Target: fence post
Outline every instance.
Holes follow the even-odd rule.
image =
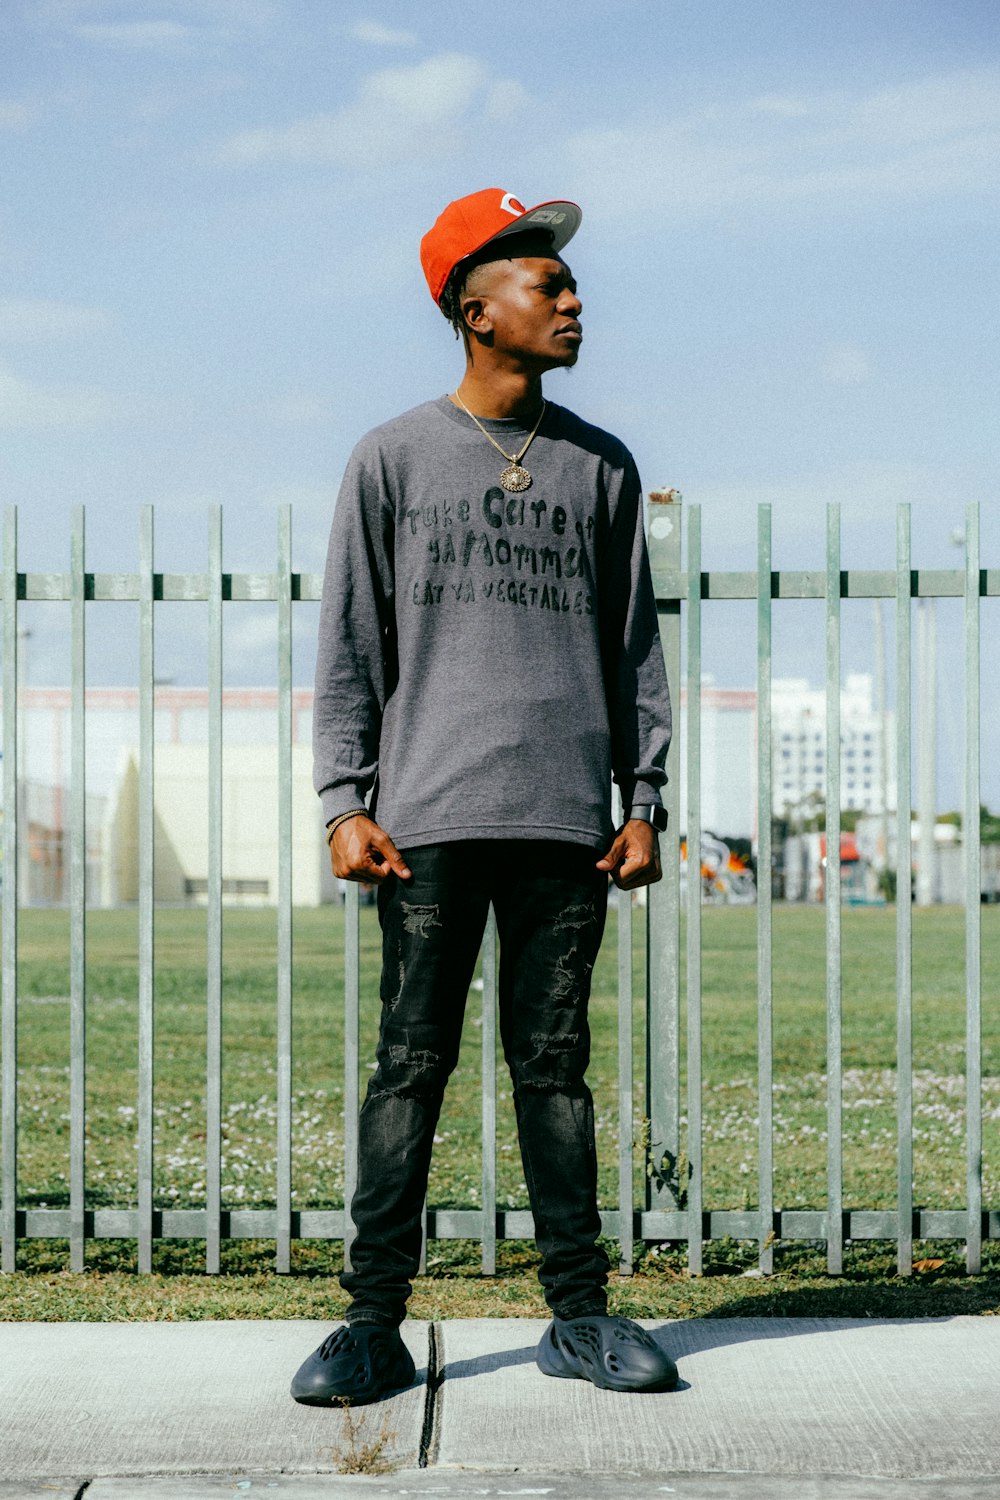
[[[18,654],[18,626],[17,515],[15,506],[5,507],[3,553],[3,797],[2,1018],[2,1122],[3,1144],[2,1179],[2,1258],[0,1266],[5,1274],[16,1269],[17,1194],[17,1060],[18,896],[18,758],[17,754]]]
[[[702,657],[701,612],[701,507],[692,507],[688,514],[687,537],[687,826],[685,899],[687,931],[686,999],[687,1003],[687,1083],[688,1105],[687,1150],[688,1269],[693,1276],[703,1273],[702,1231],[703,1195],[702,1036],[701,747],[701,681]]]
[[[773,803],[771,701],[772,655],[772,589],[771,506],[758,506],[757,633],[757,827],[758,847],[757,880],[758,1130],[759,1267],[764,1274],[773,1271],[774,1210],[773,1195],[773,1103],[772,880],[772,811]]]
[[[70,588],[71,611],[71,709],[70,972],[70,1269],[76,1273],[84,1271],[85,1201],[86,1015],[86,937],[85,674],[85,519],[83,506],[76,506],[72,518]]]
[[[965,1267],[970,1275],[981,1271],[982,1227],[982,1091],[981,996],[981,888],[982,884],[980,815],[980,601],[979,506],[971,503],[966,513],[965,632],[966,701],[964,827],[965,884],[966,1050],[967,1189],[968,1224]]]
[[[291,1211],[292,1192],[291,1119],[292,1089],[292,968],[293,964],[292,849],[292,727],[291,705],[292,683],[292,545],[291,506],[286,504],[279,510],[277,591],[278,599],[278,822],[277,1007],[276,1024],[277,1060],[276,1222],[276,1268],[279,1273],[290,1272],[292,1228]]]
[[[496,1038],[497,1016],[497,939],[495,914],[491,905],[482,944],[482,1003],[481,1054],[482,1122],[482,1174],[481,1193],[482,1215],[481,1270],[484,1276],[496,1275],[497,1216],[496,1201],[496,1121],[497,1099]]]
[[[897,1275],[906,1276],[912,1273],[913,1242],[912,1051],[912,980],[911,671],[911,601],[913,582],[911,567],[910,508],[905,502],[897,510],[896,629],[897,665],[897,870],[896,874],[897,1042]]]
[[[618,1203],[619,1275],[632,1276],[634,1265],[633,1113],[633,913],[631,892],[615,890],[617,961],[618,1147]],[[615,827],[621,826],[625,816],[619,792],[616,787],[613,805]]]
[[[650,492],[649,552],[658,607],[660,632],[667,675],[672,695],[674,752],[668,761],[669,778],[664,789],[664,803],[668,813],[668,828],[661,837],[662,880],[649,888],[647,912],[647,1011],[646,1112],[649,1122],[649,1159],[647,1163],[647,1207],[676,1212],[680,1207],[679,1156],[680,1021],[679,1016],[680,875],[679,864],[679,774],[681,647],[681,598],[663,596],[676,592],[681,570],[681,495],[675,490]]]
[[[344,1111],[344,1177],[343,1248],[344,1270],[352,1270],[351,1247],[356,1234],[351,1214],[351,1206],[358,1178],[359,1134],[359,1051],[360,961],[359,886],[355,881],[347,881],[344,897],[344,1074],[343,1089]]]
[[[842,1005],[840,756],[841,752],[840,674],[841,669],[840,505],[831,503],[827,509],[826,609],[827,685],[826,716],[826,869],[825,873],[827,1038],[826,1043],[827,1103],[827,1268],[832,1275],[843,1271],[842,1110]]]
[[[206,1272],[216,1274],[221,1269],[221,1166],[222,1144],[221,1098],[222,1084],[222,979],[223,945],[222,903],[223,647],[222,507],[214,505],[209,512],[208,559],[208,853],[206,930],[207,950],[206,1040]]]
[[[138,1038],[138,1168],[138,1268],[141,1274],[151,1272],[154,1231],[154,1017],[155,804],[154,793],[155,686],[154,681],[154,543],[153,506],[143,506],[140,523],[139,621],[140,635],[139,666],[139,857],[138,886],[139,913]]]

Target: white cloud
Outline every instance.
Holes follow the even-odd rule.
[[[37,116],[37,110],[34,106],[21,101],[7,100],[0,100],[0,129],[22,129],[33,123]]]
[[[159,85],[139,95],[130,110],[131,118],[143,124],[157,124],[181,113],[190,114],[193,104],[201,101],[218,102],[247,89],[246,79],[235,73],[221,71],[210,73],[198,79],[185,77],[182,87],[174,84]]]
[[[879,140],[907,146],[926,141],[943,141],[976,134],[980,131],[995,132],[1000,126],[1000,77],[986,70],[942,76],[879,91],[856,102],[850,112],[849,128],[864,139]]]
[[[799,118],[810,114],[810,106],[808,100],[798,96],[772,94],[760,96],[750,101],[749,108],[756,113],[773,115],[785,118]]]
[[[0,367],[0,429],[10,431],[26,431],[65,428],[89,428],[101,425],[113,419],[118,413],[117,403],[109,392],[90,387],[65,385],[45,385],[22,379],[8,368]]]
[[[280,14],[273,0],[157,0],[155,7],[144,0],[130,6],[109,4],[109,0],[35,0],[32,17],[36,25],[65,31],[86,42],[119,50],[136,51],[171,50],[193,41],[219,40],[271,25]]]
[[[283,426],[295,426],[329,422],[336,412],[336,405],[332,397],[302,392],[276,397],[259,405],[257,409],[261,418]]]
[[[484,101],[484,113],[488,120],[502,123],[507,123],[520,112],[525,118],[532,104],[531,96],[518,79],[504,79],[492,84],[489,88]]]
[[[49,300],[0,298],[0,342],[37,342],[88,335],[106,328],[110,320],[104,309]]]
[[[373,46],[390,47],[410,47],[415,45],[418,39],[415,33],[407,30],[391,28],[375,21],[359,20],[347,28],[348,34],[356,40]]]
[[[664,120],[647,113],[626,129],[586,129],[569,136],[566,157],[587,184],[589,213],[621,220],[623,204],[643,203],[644,214],[635,218],[636,232],[648,232],[651,218],[664,225],[736,211],[813,204],[843,212],[958,193],[986,194],[1000,186],[1000,74],[986,70],[931,77],[918,83],[868,93],[840,91],[805,97],[766,96],[715,104],[691,115]]]
[[[486,68],[476,58],[459,54],[441,54],[414,66],[383,70],[372,75],[366,80],[362,93],[363,100],[398,111],[417,123],[446,121],[464,113],[480,92],[486,79]]]
[[[284,126],[246,130],[230,137],[218,146],[212,159],[219,165],[246,166],[279,160],[361,166],[376,166],[420,157],[431,151],[452,156],[461,147],[461,135],[488,107],[497,80],[490,80],[484,64],[472,56],[447,52],[412,66],[380,70],[363,78],[356,100],[338,112],[318,114]]]
[[[161,18],[178,15],[188,18],[196,24],[211,25],[255,25],[267,23],[276,19],[278,12],[275,0],[159,0],[155,8]],[[130,24],[117,18],[115,22],[107,22],[109,10],[120,12],[127,7],[121,4],[113,5],[107,0],[35,0],[35,9],[40,18],[56,25],[71,26],[83,24]],[[133,8],[140,11],[152,9],[147,0],[138,0]]]
[[[932,517],[935,535],[947,538],[949,525],[961,520],[969,488],[969,477],[960,470],[916,462],[861,460],[789,474],[774,473],[756,481],[709,485],[699,489],[694,483],[684,486],[684,502],[701,505],[707,554],[720,559],[711,566],[747,566],[732,558],[753,552],[759,503],[772,507],[774,543],[777,553],[776,567],[818,567],[824,547],[826,504],[835,502],[841,506],[845,567],[892,567],[895,553],[896,507],[905,502],[912,504],[915,553],[923,532],[925,517]]]
[[[833,384],[844,386],[858,385],[867,382],[871,375],[871,365],[867,353],[857,345],[849,344],[832,345],[827,351],[821,367],[821,372],[826,380]]]
[[[142,50],[155,49],[187,41],[192,33],[190,28],[175,22],[161,20],[129,22],[80,24],[74,28],[75,34],[84,40],[102,45],[129,50]]]

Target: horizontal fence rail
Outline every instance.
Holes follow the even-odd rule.
[[[770,507],[759,507],[756,572],[703,571],[699,508],[686,508],[687,555],[682,557],[680,501],[672,494],[651,496],[649,546],[665,659],[675,699],[675,738],[666,797],[671,822],[662,842],[664,880],[649,891],[646,922],[644,1080],[635,1139],[633,908],[627,900],[617,904],[617,1206],[601,1211],[603,1231],[619,1241],[621,1271],[632,1271],[635,1243],[685,1243],[691,1273],[702,1272],[704,1242],[727,1237],[755,1242],[761,1271],[771,1271],[778,1241],[824,1241],[829,1271],[841,1272],[846,1241],[894,1241],[900,1275],[912,1269],[914,1239],[963,1241],[969,1271],[980,1269],[983,1240],[1000,1240],[1000,1209],[984,1204],[980,861],[980,600],[1000,596],[1000,571],[980,567],[978,508],[967,508],[964,569],[915,569],[911,564],[909,507],[898,507],[895,569],[842,569],[839,506],[828,506],[824,570],[773,570]],[[295,1241],[340,1239],[349,1265],[353,1229],[346,1210],[294,1208],[293,1162],[292,627],[295,604],[321,597],[322,575],[293,571],[290,508],[279,511],[275,572],[236,574],[223,570],[222,511],[210,512],[206,571],[179,575],[155,569],[152,507],[140,513],[137,572],[103,573],[86,569],[84,509],[74,511],[68,572],[27,573],[19,570],[16,511],[4,512],[2,561],[3,841],[0,1217],[3,1271],[15,1270],[18,1244],[31,1239],[67,1239],[70,1269],[83,1270],[87,1239],[135,1239],[139,1271],[150,1272],[158,1240],[203,1240],[206,1270],[219,1272],[225,1240],[272,1239],[278,1272],[290,1271]],[[914,599],[963,600],[965,761],[963,770],[964,952],[965,996],[964,1207],[932,1209],[914,1203],[913,935],[910,880],[897,881],[895,922],[895,1072],[896,1206],[887,1209],[845,1204],[843,1157],[843,944],[839,861],[830,860],[825,887],[826,1203],[820,1210],[775,1204],[774,951],[771,850],[774,767],[770,716],[774,607],[787,599],[825,601],[827,838],[839,849],[841,828],[840,699],[842,600],[894,600],[896,655],[896,869],[911,868],[911,624]],[[679,784],[687,791],[687,871],[699,872],[702,860],[702,622],[705,602],[751,600],[756,606],[758,886],[756,908],[756,1131],[755,1200],[739,1208],[715,1208],[704,1156],[703,933],[700,900],[682,901]],[[274,1204],[228,1209],[223,1202],[223,1004],[226,980],[223,944],[223,615],[231,601],[276,604],[279,853],[275,1009]],[[86,729],[86,625],[90,606],[109,601],[139,605],[138,947],[135,1207],[94,1206],[88,1200]],[[205,1206],[169,1206],[156,1198],[155,962],[155,620],[160,601],[207,604],[208,790],[204,1071],[190,1085],[203,1111]],[[21,1205],[18,1140],[19,844],[26,836],[18,786],[27,773],[19,724],[18,629],[21,602],[69,603],[71,677],[69,809],[69,1084],[67,1193],[62,1207]],[[496,1274],[498,1241],[532,1236],[531,1213],[497,1203],[496,928],[491,915],[482,951],[480,1204],[464,1208],[426,1208],[426,1238],[470,1238],[480,1241],[482,1271]],[[362,983],[359,890],[349,883],[343,910],[343,1180],[346,1205],[356,1185]],[[637,1149],[646,1172],[643,1202],[634,1189]],[[686,733],[681,734],[679,685],[686,683]]]
[[[223,602],[275,602],[279,599],[280,575],[273,573],[222,574],[215,588],[210,573],[152,573],[151,596],[154,601],[179,603],[208,602],[220,597]],[[142,602],[142,575],[95,572],[83,574],[84,599],[89,602]],[[716,601],[757,600],[758,596],[758,572],[700,572],[700,599]],[[824,600],[827,596],[827,573],[809,570],[782,570],[771,573],[771,598],[777,600]],[[848,569],[840,572],[840,598],[845,599],[897,598],[897,571]],[[959,569],[935,570],[910,568],[910,596],[914,598],[966,598],[966,572]],[[64,573],[17,573],[16,599],[37,602],[69,602],[73,598],[71,576]],[[688,572],[662,566],[652,569],[656,595],[661,604],[690,598]],[[320,602],[323,574],[291,573],[289,580],[292,601]],[[1000,597],[1000,569],[978,569],[979,597]],[[697,507],[687,507],[689,516]]]

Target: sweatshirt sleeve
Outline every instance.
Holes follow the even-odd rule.
[[[327,823],[340,814],[363,806],[377,776],[382,713],[394,685],[395,639],[394,606],[394,511],[380,466],[356,449],[347,467],[334,512],[325,571],[320,614],[313,717],[314,786],[321,799],[324,819]]]
[[[660,790],[666,781],[665,762],[671,738],[672,721],[670,697],[663,659],[656,604],[644,532],[644,514],[638,473],[629,455],[625,467],[620,494],[610,529],[606,608],[602,606],[605,640],[603,653],[611,733],[612,768],[626,816],[631,805],[661,805]]]

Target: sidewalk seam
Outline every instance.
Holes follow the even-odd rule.
[[[424,1469],[435,1464],[438,1446],[438,1392],[444,1380],[444,1368],[439,1355],[443,1352],[443,1335],[437,1323],[430,1322],[427,1329],[428,1345],[426,1388],[423,1418],[418,1457],[418,1469]]]

